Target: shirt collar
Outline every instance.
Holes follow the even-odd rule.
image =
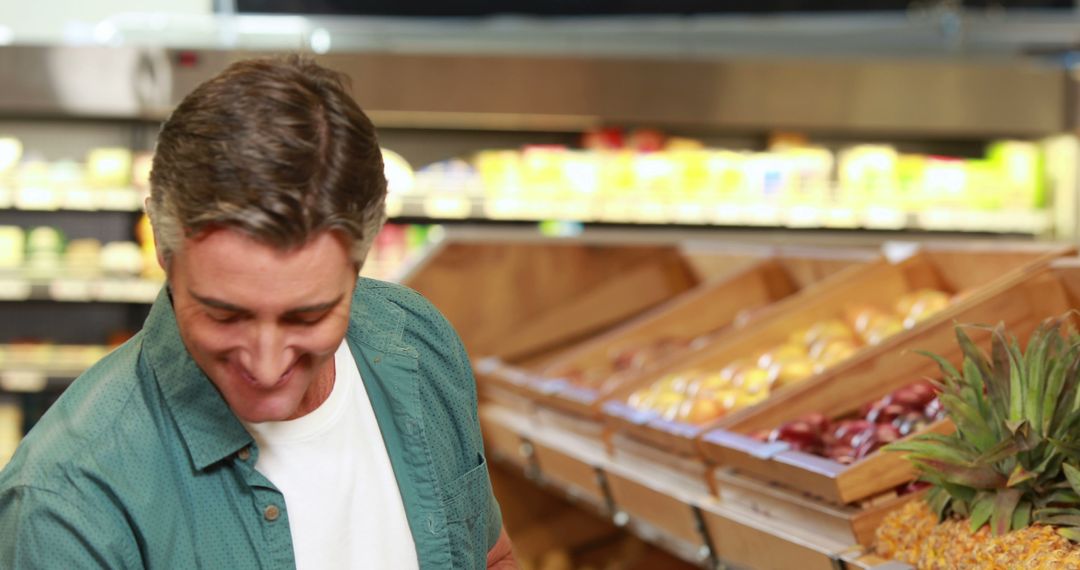
[[[181,339],[167,285],[162,288],[150,311],[144,326],[144,345],[148,360],[165,401],[177,424],[182,438],[195,467],[201,470],[231,455],[251,443],[252,439],[210,380],[191,357]]]

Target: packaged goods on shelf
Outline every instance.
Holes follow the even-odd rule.
[[[817,227],[863,227],[899,229],[918,225],[926,211],[931,224],[953,223],[956,229],[976,229],[981,220],[963,218],[963,212],[1040,211],[1045,205],[1045,182],[1040,149],[1037,143],[999,140],[988,147],[985,159],[968,159],[901,153],[890,145],[856,145],[839,151],[808,145],[780,145],[763,153],[678,145],[647,152],[601,144],[585,151],[552,145],[527,146],[520,150],[494,150],[477,153],[474,162],[483,186],[485,215],[497,219],[565,219],[592,221]]]
[[[22,437],[23,423],[23,417],[21,408],[16,400],[10,397],[0,396],[0,470],[6,465],[14,453]]]
[[[25,254],[25,235],[21,227],[15,226],[0,226],[0,269],[5,270],[11,270],[16,269],[22,266]]]
[[[124,148],[99,148],[88,151],[83,164],[69,159],[47,162],[32,152],[23,157],[22,144],[15,138],[0,138],[0,207],[42,211],[62,209],[71,210],[108,210],[137,211],[141,206],[141,200],[147,194],[151,153],[136,153]]]

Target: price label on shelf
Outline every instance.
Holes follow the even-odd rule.
[[[0,278],[0,300],[21,301],[29,299],[31,295],[32,287],[31,283],[23,279],[11,278]]]
[[[832,207],[827,209],[824,217],[823,224],[829,228],[841,228],[846,229],[857,228],[859,225],[859,217],[854,209],[849,207]]]
[[[632,204],[624,201],[609,201],[604,203],[600,211],[600,219],[603,221],[623,223],[632,221],[633,215],[633,209]]]
[[[631,213],[631,221],[639,223],[649,223],[653,224],[666,223],[668,220],[667,212],[665,206],[661,203],[653,201],[646,201],[635,205]]]
[[[136,211],[141,209],[142,205],[139,200],[138,192],[133,188],[109,188],[101,190],[98,194],[98,204],[101,209],[105,210],[128,211]]]
[[[0,372],[0,386],[4,391],[13,392],[38,392],[43,391],[46,387],[48,382],[48,378],[44,372],[33,370],[5,370]]]
[[[68,210],[76,210],[91,211],[97,208],[96,197],[94,191],[85,187],[72,187],[63,192],[62,197],[61,207]]]
[[[451,219],[464,219],[468,218],[471,212],[471,204],[467,196],[457,195],[433,195],[424,199],[424,210],[427,216],[432,218]]]
[[[714,220],[717,225],[734,226],[742,224],[745,217],[743,212],[744,208],[739,205],[731,203],[723,203],[716,206],[714,213]]]
[[[676,223],[693,224],[701,224],[706,222],[706,212],[704,207],[700,204],[696,203],[683,202],[672,205],[669,209],[671,220]]]
[[[906,228],[908,226],[907,215],[905,211],[893,208],[881,207],[870,207],[864,212],[863,219],[863,225],[869,229],[878,229],[897,230]]]
[[[60,197],[59,192],[51,188],[35,186],[26,186],[17,189],[14,198],[14,204],[16,208],[26,210],[38,210],[45,211],[58,209],[60,204]]]
[[[111,302],[153,303],[162,285],[154,281],[139,279],[106,279],[96,282],[94,289],[93,296],[102,301]]]
[[[781,221],[780,211],[778,207],[767,204],[756,204],[750,206],[745,209],[743,223],[755,226],[779,226]]]
[[[522,219],[526,216],[527,208],[527,204],[523,199],[515,197],[501,197],[484,201],[484,213],[487,218],[495,220],[515,220]]]
[[[784,216],[785,226],[795,228],[818,228],[824,226],[824,217],[822,209],[814,206],[793,206],[785,211]]]
[[[91,300],[91,283],[85,280],[65,279],[55,279],[49,283],[49,296],[58,301],[83,302]]]

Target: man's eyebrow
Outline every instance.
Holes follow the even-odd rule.
[[[249,309],[210,297],[205,297],[197,294],[189,289],[189,294],[200,303],[206,306],[227,311],[241,313],[252,313]],[[328,310],[339,304],[345,295],[341,295],[330,301],[297,307],[289,309],[286,314],[317,312]]]
[[[288,309],[287,314],[319,312],[331,309],[340,303],[344,296],[345,295],[341,295],[330,301]]]
[[[250,312],[248,309],[223,301],[210,297],[205,297],[195,293],[189,289],[188,292],[195,300],[204,305],[209,307],[233,312],[246,313]]]

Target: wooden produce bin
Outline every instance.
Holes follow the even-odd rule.
[[[581,425],[589,434],[600,435],[600,417],[598,403],[621,385],[651,371],[669,368],[728,330],[742,327],[769,305],[793,294],[844,268],[872,262],[880,258],[876,252],[856,249],[777,248],[771,256],[703,284],[616,328],[554,358],[529,380],[540,404],[540,414],[549,411],[556,413],[546,415],[554,421],[570,421],[570,425]],[[600,371],[591,383],[572,380],[574,376],[593,370]],[[622,370],[615,370],[615,360],[640,360]],[[584,425],[571,419],[584,420]]]
[[[526,413],[531,411],[531,401],[520,396],[520,376],[510,364],[522,366],[539,363],[560,350],[634,316],[694,287],[700,279],[675,245],[627,245],[565,241],[452,241],[439,246],[404,282],[426,296],[456,328],[476,365],[482,398],[491,399]]]
[[[797,387],[766,402],[721,429],[709,431],[701,437],[700,448],[708,461],[734,470],[734,475],[719,470],[715,474],[720,495],[724,500],[756,505],[759,510],[783,519],[798,516],[837,539],[846,539],[865,546],[871,545],[875,529],[887,513],[901,506],[911,496],[896,496],[895,489],[915,478],[916,472],[901,454],[877,451],[849,465],[793,449],[783,442],[766,443],[747,436],[817,412],[834,419],[852,413],[863,405],[923,378],[940,376],[936,362],[915,352],[920,350],[938,354],[957,365],[963,359],[955,337],[954,323],[1003,323],[1022,343],[1044,319],[1064,314],[1072,306],[1059,271],[1045,265],[1029,274],[1014,274],[972,295],[946,320],[936,320],[921,330],[921,334],[893,345],[889,351],[876,351],[861,359],[833,369],[809,384]],[[987,330],[970,328],[965,331],[974,341],[988,347],[990,334]],[[924,431],[947,433],[954,429],[950,420],[930,424]],[[788,491],[762,485],[741,476],[784,486]]]
[[[741,358],[754,357],[764,350],[787,341],[792,331],[803,329],[819,321],[844,314],[846,307],[868,305],[891,307],[904,293],[930,287],[956,296],[951,304],[943,311],[872,346],[865,346],[846,360],[796,384],[775,390],[769,396],[773,402],[792,402],[804,413],[820,407],[808,398],[839,375],[869,367],[905,347],[930,330],[950,334],[951,322],[984,302],[987,292],[995,292],[1046,266],[1053,259],[1073,251],[1068,247],[1042,244],[995,244],[991,247],[967,242],[955,244],[925,244],[908,252],[906,257],[850,268],[767,308],[763,315],[735,334],[726,335],[676,368],[643,376],[638,383],[619,389],[602,407],[616,453],[640,454],[645,447],[672,458],[665,463],[677,465],[676,456],[691,460],[699,455],[696,438],[709,429],[748,423],[767,402],[732,413],[704,426],[664,419],[657,412],[634,409],[626,400],[636,390],[661,380],[668,373],[695,370],[717,370]],[[857,406],[881,393],[880,377],[871,375],[845,395],[851,406]],[[913,382],[918,375],[899,376],[896,381]],[[767,422],[748,429],[774,428],[775,423]],[[1040,314],[1046,314],[1053,305],[1045,305]],[[1001,306],[1001,314],[1008,314],[1010,309]]]

